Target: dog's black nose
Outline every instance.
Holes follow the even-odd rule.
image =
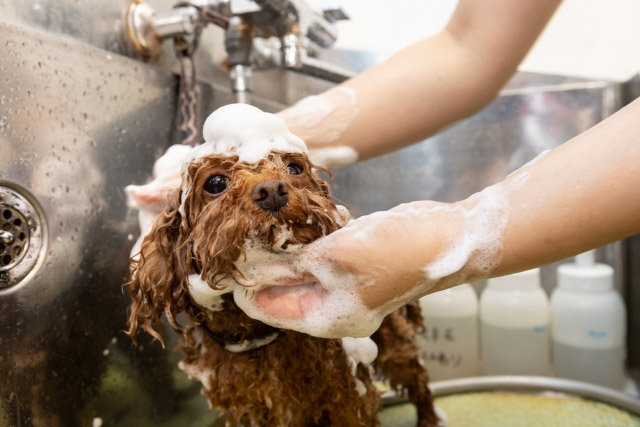
[[[265,210],[277,211],[288,203],[288,191],[286,185],[281,180],[270,180],[259,183],[255,186],[252,193],[252,200],[260,207]]]

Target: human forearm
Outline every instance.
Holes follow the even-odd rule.
[[[508,274],[558,261],[640,232],[640,192],[637,184],[640,179],[640,98],[601,123],[550,152],[544,153],[499,183],[457,203],[439,205],[446,217],[428,208],[430,202],[417,202],[412,205],[422,216],[406,216],[401,228],[413,230],[411,234],[404,237],[406,253],[421,254],[422,258],[415,259],[401,254],[397,260],[384,261],[384,265],[395,264],[392,270],[408,275],[411,270],[416,274],[407,281],[394,281],[380,276],[373,286],[363,292],[363,299],[369,307],[382,306],[397,297],[406,302],[415,297],[465,282]],[[393,259],[394,250],[387,255]],[[389,289],[390,282],[397,289]],[[356,267],[355,271],[368,271]],[[385,245],[381,238],[379,245]]]
[[[369,241],[368,246],[385,255],[381,262],[383,266],[392,266],[390,275],[377,275],[371,287],[361,294],[368,307],[383,306],[394,299],[406,302],[416,297],[465,282],[508,274],[558,261],[640,232],[640,192],[637,185],[640,177],[640,99],[608,119],[550,152],[543,154],[502,181],[465,200],[451,204],[440,204],[437,211],[429,207],[429,202],[416,202],[410,205],[421,215],[408,215],[397,220],[395,226],[401,233],[404,228],[412,231],[405,236],[396,234],[403,242],[404,255],[399,249],[388,251],[383,237],[376,244]],[[361,261],[361,265],[351,270],[365,274],[373,269],[365,269],[366,261]],[[394,281],[392,276],[400,271],[409,279]],[[406,254],[421,254],[416,259]]]
[[[312,151],[343,146],[352,147],[360,161],[419,141],[459,120],[470,116],[491,101],[514,72],[557,6],[558,0],[511,2],[496,0],[479,2],[462,0],[446,29],[437,35],[414,45],[341,85],[342,94],[330,91],[307,103],[301,108],[302,104],[284,110],[281,114],[292,131],[304,139]],[[306,120],[311,110],[323,119]]]
[[[640,232],[640,193],[638,187],[640,173],[640,99],[613,115],[613,116],[549,153],[520,172],[529,174],[529,178],[510,198],[510,220],[504,236],[502,263],[494,270],[494,275],[502,275],[559,260]]]

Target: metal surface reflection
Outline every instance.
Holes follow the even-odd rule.
[[[32,425],[55,426],[90,425],[96,411],[96,396],[105,395],[106,380],[112,373],[110,351],[125,354],[131,366],[145,358],[165,367],[150,375],[141,370],[138,384],[153,393],[158,410],[175,404],[169,388],[159,386],[171,380],[171,365],[159,349],[151,346],[144,353],[131,348],[127,338],[120,333],[125,320],[124,301],[120,286],[126,274],[127,253],[135,227],[135,218],[126,209],[122,188],[132,180],[145,181],[154,157],[172,140],[174,110],[174,78],[151,67],[70,41],[56,40],[0,22],[6,54],[0,67],[0,93],[3,125],[0,129],[0,179],[27,188],[41,206],[48,228],[48,247],[35,271],[24,280],[0,293],[0,329],[3,335],[0,350],[3,425]]]

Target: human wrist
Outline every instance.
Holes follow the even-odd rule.
[[[472,282],[488,278],[502,263],[504,256],[504,240],[512,211],[510,203],[511,194],[522,186],[528,179],[528,174],[524,173],[489,187],[465,199],[448,205],[449,211],[458,213],[453,217],[458,221],[448,226],[458,228],[459,234],[451,234],[447,239],[446,247],[432,263],[425,269],[430,286],[433,291],[444,289],[464,283]]]
[[[346,166],[357,162],[360,156],[357,150],[348,143],[343,142],[343,135],[359,113],[356,92],[352,87],[338,86],[318,95],[309,96],[301,100],[292,106],[281,111],[277,115],[284,120],[291,132],[303,139],[309,148],[309,156],[314,164],[332,169]]]

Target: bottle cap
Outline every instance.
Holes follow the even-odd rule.
[[[510,275],[488,279],[488,287],[492,289],[509,291],[518,290],[533,290],[540,287],[540,270],[537,268]]]
[[[614,289],[614,270],[611,266],[604,264],[596,264],[588,266],[582,266],[575,263],[567,263],[559,266],[557,272],[558,287],[562,290],[584,292],[605,292]]]

